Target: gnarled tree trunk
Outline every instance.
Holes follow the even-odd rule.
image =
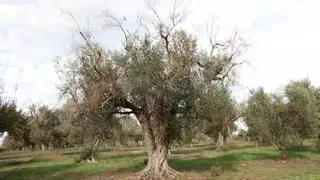
[[[279,141],[277,141],[276,145],[280,151],[280,155],[281,159],[287,159],[288,157],[288,152],[286,147]]]
[[[231,126],[227,125],[227,129],[226,132],[223,133],[223,144],[226,145],[227,143],[227,139],[229,135],[230,137],[231,133],[230,127]]]
[[[169,150],[169,141],[166,129],[167,127],[166,121],[159,121],[144,117],[139,117],[139,120],[143,128],[145,137],[145,142],[147,147],[148,157],[148,162],[146,168],[138,174],[140,179],[154,179],[158,180],[174,178],[180,174],[180,173],[171,168],[168,164],[167,157]]]
[[[218,136],[216,144],[217,149],[222,148],[224,144],[224,137],[223,137],[221,132],[218,132]]]
[[[99,136],[97,137],[96,138],[92,147],[91,148],[89,153],[90,153],[87,159],[87,162],[92,163],[96,162],[95,158],[95,154],[98,149],[99,144],[100,140]]]

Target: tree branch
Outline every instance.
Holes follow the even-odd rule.
[[[104,15],[105,17],[110,19],[112,21],[107,21],[105,25],[107,28],[110,27],[114,27],[119,28],[122,33],[123,33],[125,40],[125,47],[127,47],[129,39],[128,40],[128,35],[124,27],[123,26],[122,22],[117,17],[113,15],[110,11],[106,10],[105,12],[104,10]],[[124,16],[123,20],[126,21],[126,19]]]
[[[133,114],[135,113],[132,111],[127,111],[123,112],[117,111],[118,112],[114,112],[114,114],[126,115]]]
[[[230,67],[228,69],[226,73],[220,78],[218,79],[223,80],[225,79],[225,78],[229,76],[230,71],[235,67],[241,65],[247,61],[244,60],[238,63],[232,63]]]
[[[121,101],[124,108],[128,108],[132,110],[133,112],[137,113],[141,111],[141,108],[140,108],[136,106],[132,103],[126,99],[125,98],[121,98]]]

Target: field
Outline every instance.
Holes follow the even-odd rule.
[[[294,148],[289,150],[290,160],[279,160],[279,153],[275,147],[261,147],[256,148],[251,145],[253,144],[236,141],[234,141],[228,145],[227,150],[219,151],[215,151],[211,145],[205,145],[194,147],[181,147],[172,151],[169,157],[169,164],[184,174],[180,179],[213,179],[212,173],[209,169],[214,165],[222,168],[219,176],[214,176],[214,179],[316,179],[320,179],[320,154],[315,151],[310,145],[303,148]],[[142,148],[130,148],[125,149],[111,149],[101,150],[98,163],[75,163],[74,159],[79,156],[81,149],[64,149],[53,151],[44,151],[4,152],[0,153],[0,179],[10,180],[19,179],[60,179],[58,180],[67,179],[130,179],[134,177],[134,173],[142,169],[146,158],[146,154]],[[309,141],[308,145],[314,144]]]

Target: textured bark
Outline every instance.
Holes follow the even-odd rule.
[[[280,151],[280,155],[281,159],[287,159],[288,157],[288,152],[286,147],[284,146],[279,142],[277,142],[276,145]]]
[[[223,137],[223,144],[224,146],[227,142],[227,137],[229,136],[225,135]]]
[[[41,150],[44,151],[46,150],[46,148],[44,144],[41,144]]]
[[[280,152],[281,159],[287,159],[288,157],[288,153],[286,149],[281,149]]]
[[[87,160],[87,162],[91,163],[94,162],[92,163],[96,162],[94,155],[98,149],[99,144],[100,140],[100,139],[98,136],[95,140],[93,145],[90,150],[90,154]]]
[[[171,168],[168,164],[167,157],[169,150],[169,144],[168,137],[166,133],[166,126],[165,121],[152,120],[149,118],[144,117],[140,117],[140,121],[144,131],[145,138],[145,142],[147,147],[148,157],[148,161],[147,165],[144,170],[137,174],[140,179],[154,179],[158,180],[167,179],[173,179],[177,177],[180,173]]]
[[[224,137],[223,137],[221,132],[218,132],[218,136],[216,144],[216,147],[219,148],[223,147],[224,143]]]

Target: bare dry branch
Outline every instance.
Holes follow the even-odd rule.
[[[218,79],[223,80],[228,77],[231,71],[237,66],[239,66],[245,63],[247,61],[244,60],[238,63],[232,63],[227,70],[226,73],[223,74],[221,78]]]
[[[99,49],[93,47],[93,46],[88,37],[84,34],[83,29],[82,31],[80,25],[77,20],[74,16],[70,11],[64,10],[66,11],[62,11],[62,12],[71,17],[75,24],[76,24],[77,30],[78,31],[80,35],[86,43],[87,47],[89,47],[89,48],[96,57],[98,61],[102,58],[102,55]],[[95,71],[100,75],[98,76],[102,76],[102,74],[98,69],[95,63],[94,63],[93,67]]]
[[[105,27],[108,28],[118,28],[122,33],[125,39],[125,46],[129,45],[128,44],[129,39],[128,38],[128,34],[125,28],[124,29],[123,21],[126,21],[126,17],[123,17],[123,19],[121,22],[120,18],[119,18],[112,14],[109,10],[105,10],[103,13],[104,17],[105,15],[106,20]]]
[[[162,21],[158,13],[157,12],[156,8],[152,4],[151,0],[147,0],[146,3],[145,3],[148,9],[151,10],[151,11],[157,19],[157,22],[159,23],[163,22]]]
[[[207,37],[208,37],[211,48],[210,52],[210,56],[211,58],[214,54],[214,51],[217,49],[226,49],[227,47],[226,43],[222,43],[217,40],[217,35],[219,31],[218,25],[217,27],[216,24],[216,20],[213,16],[210,21],[207,25],[206,29]]]

